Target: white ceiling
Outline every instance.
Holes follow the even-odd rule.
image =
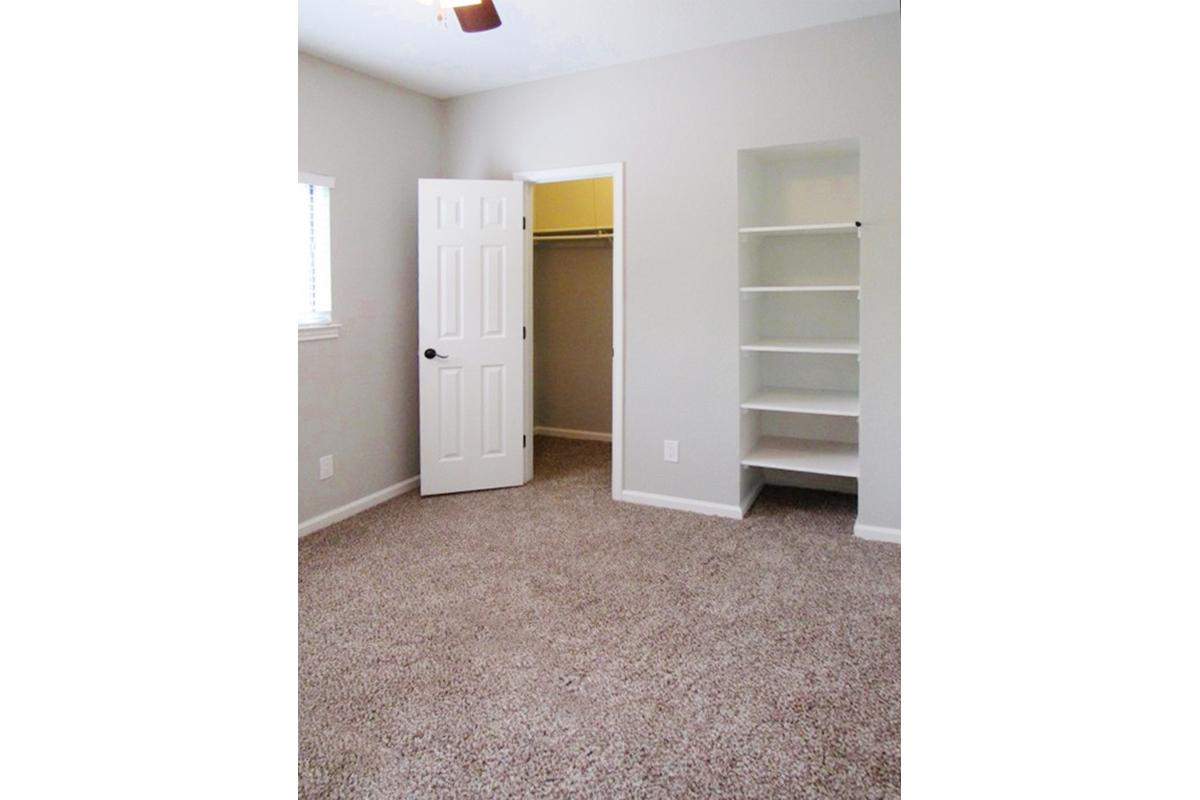
[[[303,51],[433,96],[444,98],[573,72],[899,10],[899,0],[493,0],[504,24],[496,30],[473,34],[462,33],[452,15],[445,28],[435,21],[435,9],[416,0],[299,0],[299,47]]]

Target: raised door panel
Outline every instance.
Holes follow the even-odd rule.
[[[507,412],[506,389],[506,364],[483,365],[481,369],[481,425],[482,457],[486,459],[506,456],[506,424],[510,416]]]
[[[438,247],[436,320],[438,341],[463,339],[462,320],[465,304],[463,263],[464,247],[457,245],[443,245]]]
[[[507,249],[499,245],[484,245],[481,251],[482,270],[481,291],[481,335],[486,338],[504,337],[506,333],[506,300],[508,279],[507,272]]]
[[[437,442],[436,453],[439,461],[461,461],[463,457],[463,430],[464,424],[463,369],[457,366],[446,367],[436,366],[439,385],[437,395],[439,406],[437,417]]]

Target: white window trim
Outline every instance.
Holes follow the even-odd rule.
[[[315,341],[331,339],[337,339],[340,335],[341,323],[327,323],[311,324],[307,325],[301,324],[298,329],[299,335],[299,342]]]
[[[330,321],[315,323],[299,323],[298,328],[298,342],[303,342],[327,340],[339,338],[342,325]],[[309,184],[324,187],[331,189],[335,188],[336,181],[335,177],[302,171],[298,171],[298,182],[302,184]]]
[[[299,183],[316,185],[332,189],[335,188],[335,177],[300,171],[299,174]]]

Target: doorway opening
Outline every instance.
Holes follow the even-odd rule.
[[[514,173],[514,179],[525,181],[525,206],[532,213],[525,230],[525,319],[529,322],[525,352],[525,429],[530,445],[525,452],[525,481],[533,480],[535,434],[598,441],[611,441],[612,499],[623,499],[623,250],[623,163]]]

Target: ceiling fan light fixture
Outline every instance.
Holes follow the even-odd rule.
[[[456,6],[454,10],[463,31],[468,33],[481,32],[494,29],[501,25],[501,21],[492,0],[481,0],[470,5]]]

